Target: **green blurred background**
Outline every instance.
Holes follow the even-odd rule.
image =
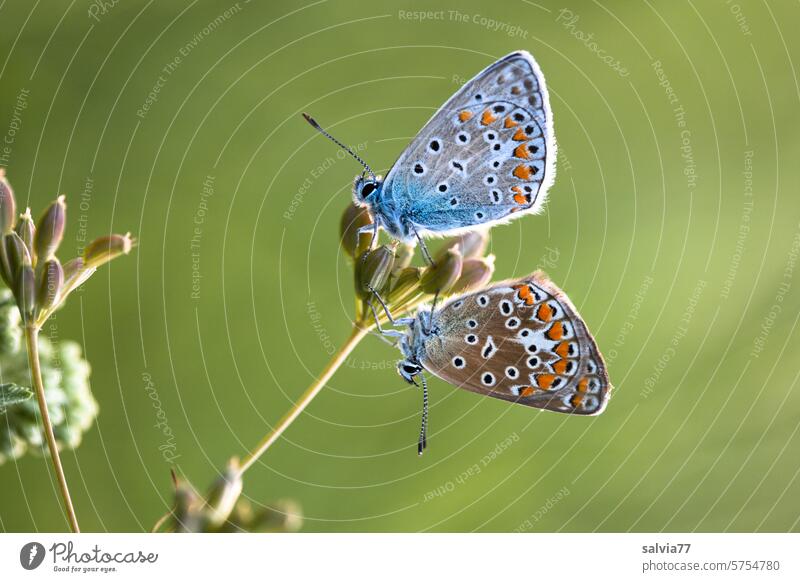
[[[257,505],[290,496],[303,506],[306,531],[799,531],[798,331],[800,273],[794,271],[800,237],[797,37],[798,5],[776,1],[582,2],[244,2],[0,2],[0,132],[13,142],[4,164],[18,197],[38,210],[58,193],[67,193],[71,223],[65,245],[79,247],[78,218],[92,235],[131,230],[141,242],[135,252],[96,275],[58,317],[49,334],[81,342],[93,367],[92,386],[101,414],[81,446],[63,459],[84,530],[147,531],[171,502],[171,467],[204,489],[231,455],[245,455],[323,368],[335,347],[347,338],[353,309],[350,266],[337,249],[338,223],[358,167],[304,123],[299,112],[309,111],[384,172],[437,107],[473,74],[513,49],[527,49],[537,57],[549,85],[560,149],[558,176],[545,213],[492,231],[498,278],[525,274],[542,265],[580,308],[607,359],[616,393],[602,417],[584,419],[534,411],[431,382],[431,438],[425,457],[415,455],[421,396],[393,372],[397,352],[375,338],[367,338],[299,420],[246,477],[245,494]],[[30,456],[0,467],[0,525],[4,531],[66,529],[47,461]],[[177,459],[168,463],[147,377],[152,378]],[[408,15],[415,11],[440,11],[423,21]]]

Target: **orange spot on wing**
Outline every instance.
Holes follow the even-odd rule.
[[[527,141],[528,137],[526,133],[524,132],[523,128],[519,127],[515,133],[512,138],[515,141]]]
[[[575,394],[570,400],[570,404],[575,408],[577,408],[583,402],[584,398],[585,397],[581,394]]]
[[[526,305],[530,305],[534,304],[535,300],[530,288],[528,285],[522,285],[514,288],[519,291],[518,298],[525,301]],[[518,210],[516,208],[511,211]]]
[[[569,342],[563,341],[556,347],[554,351],[563,358],[566,358],[569,352]]]
[[[487,109],[487,110],[484,111],[482,115],[481,122],[483,125],[488,125],[493,122],[497,119],[497,117],[493,115],[491,111]]]
[[[516,202],[521,205],[527,203],[527,201],[524,195],[517,193],[519,194],[515,194],[513,198],[515,202]]]
[[[588,383],[589,381],[587,377],[583,377],[579,382],[577,387],[577,391],[581,393],[583,393],[587,392],[588,388]]]
[[[513,170],[513,175],[520,179],[525,180],[529,180],[532,174],[530,166],[523,165],[519,165]]]
[[[565,359],[561,359],[557,361],[552,365],[553,370],[558,374],[561,375],[565,374],[566,370],[567,362]]]
[[[507,128],[511,128],[517,126],[518,124],[513,120],[509,117],[506,117],[504,121],[504,127]]]
[[[546,334],[548,338],[555,341],[560,340],[563,336],[564,331],[562,322],[558,321],[547,330]]]
[[[520,396],[525,397],[531,396],[534,392],[534,388],[530,386],[527,386],[520,391]]]
[[[516,147],[514,151],[514,156],[521,159],[527,159],[530,157],[530,153],[528,149],[526,144],[523,143]]]
[[[552,307],[546,303],[542,303],[537,312],[537,316],[541,321],[545,322],[549,322],[552,318],[554,311]]]
[[[467,110],[465,110],[460,112],[458,116],[460,121],[462,122],[466,122],[467,121],[473,117],[473,113]]]
[[[545,389],[549,389],[557,376],[550,374],[539,374],[536,378],[537,384],[540,388]]]

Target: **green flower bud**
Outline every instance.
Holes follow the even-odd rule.
[[[373,289],[380,292],[386,285],[391,274],[394,261],[394,250],[386,245],[382,245],[367,254],[360,269],[356,269],[360,272],[359,280],[361,292],[367,294]]]
[[[4,235],[0,235],[0,258],[0,276],[6,284],[7,287],[11,288],[12,284],[12,278],[4,237]]]
[[[358,234],[358,230],[363,227],[373,224],[373,221],[368,211],[364,208],[351,203],[345,210],[342,216],[340,225],[341,241],[342,248],[347,255],[353,259],[359,256],[370,247],[372,240],[372,232]]]
[[[6,259],[8,264],[8,269],[9,281],[13,282],[20,267],[24,264],[32,265],[31,257],[29,252],[21,237],[14,231],[4,236],[4,243]]]
[[[64,271],[58,259],[54,257],[46,262],[41,268],[39,272],[39,280],[37,290],[36,304],[40,313],[48,310],[56,304],[64,282]]]
[[[486,285],[492,278],[494,271],[494,254],[489,256],[480,258],[472,258],[464,261],[461,275],[451,289],[450,293],[461,293],[480,288]]]
[[[395,259],[392,276],[396,277],[402,271],[410,265],[414,255],[415,247],[411,245],[400,243],[395,250]]]
[[[45,261],[51,258],[55,253],[62,241],[65,227],[66,217],[66,209],[65,198],[62,194],[45,211],[40,220],[34,236],[34,252],[38,260]]]
[[[239,471],[238,459],[232,458],[224,471],[214,484],[207,498],[207,519],[208,527],[215,529],[221,527],[229,518],[242,492],[243,484]]]
[[[175,483],[175,507],[173,513],[174,517],[175,531],[183,533],[194,533],[201,532],[203,519],[199,507],[201,502],[191,485],[186,480],[178,478]]]
[[[422,288],[426,293],[433,294],[438,292],[447,293],[460,276],[462,271],[463,259],[461,254],[457,248],[451,248],[446,251],[443,256],[437,258],[436,264],[428,267],[423,272],[420,283]]]
[[[16,218],[16,206],[14,194],[12,189],[5,177],[5,172],[3,168],[0,168],[0,235],[9,233],[13,229]]]
[[[422,269],[415,267],[406,267],[397,275],[396,279],[392,284],[391,288],[385,300],[391,305],[398,305],[414,290],[419,288]]]
[[[134,241],[129,232],[124,235],[114,234],[96,239],[87,245],[83,252],[84,268],[96,268],[110,261],[119,256],[128,254],[134,245]]]
[[[33,268],[28,262],[20,266],[17,272],[15,294],[18,306],[24,323],[28,323],[32,321],[36,303],[36,287],[35,276]]]
[[[20,219],[16,226],[16,231],[29,251],[30,253],[33,249],[33,243],[35,231],[35,226],[30,213],[30,208],[27,208],[24,214],[20,215]]]
[[[302,527],[303,521],[303,515],[301,507],[294,500],[282,499],[277,501],[264,509],[253,517],[252,521],[249,525],[248,531],[269,532],[296,532]]]

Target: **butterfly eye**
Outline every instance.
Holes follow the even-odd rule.
[[[403,368],[404,372],[409,373],[407,374],[412,374],[416,371],[416,367],[409,365],[404,365]]]
[[[361,191],[361,197],[365,199],[367,197],[378,187],[374,182],[367,182],[362,186]]]

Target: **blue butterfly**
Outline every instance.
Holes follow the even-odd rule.
[[[527,51],[518,51],[498,60],[469,81],[435,113],[389,171],[385,179],[377,176],[361,158],[325,131],[309,116],[303,115],[315,128],[349,152],[364,166],[366,173],[356,177],[353,192],[355,202],[369,210],[375,224],[363,228],[364,232],[382,228],[394,238],[406,242],[418,241],[428,261],[432,262],[421,237],[455,234],[478,227],[504,223],[522,214],[537,212],[543,205],[547,191],[554,181],[556,152],[552,115],[543,75],[533,57]]]

